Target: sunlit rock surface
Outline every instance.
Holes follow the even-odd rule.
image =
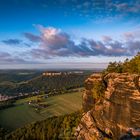
[[[101,140],[105,138],[110,138],[114,140],[118,140],[124,133],[124,135],[131,130],[140,127],[140,79],[139,75],[133,74],[129,74],[125,73],[121,74],[115,73],[111,73],[107,75],[103,77],[102,78],[100,74],[94,74],[89,77],[85,82],[85,85],[86,91],[83,95],[83,108],[85,112],[77,129],[76,135],[78,140]],[[105,86],[106,90],[105,88],[104,96],[100,98],[94,98],[93,90],[94,84],[98,83],[96,82],[103,82]],[[140,134],[136,132],[138,134],[137,136]]]

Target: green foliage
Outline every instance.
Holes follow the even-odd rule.
[[[14,100],[9,100],[7,101],[1,101],[0,104],[0,110],[5,109],[11,107],[15,106],[14,105],[15,100],[14,102]]]
[[[129,61],[130,60],[126,60],[123,65],[123,72],[135,73],[140,74],[140,53],[138,53],[134,58]]]
[[[110,73],[113,72],[122,73],[123,68],[122,67],[122,63],[120,62],[116,63],[118,62],[110,62],[106,70],[106,71]]]
[[[55,117],[49,118],[43,121],[33,123],[25,126],[25,127],[17,129],[17,130],[9,134],[4,138],[7,140],[20,140],[18,139],[27,140],[48,140],[65,139],[69,140],[76,137],[74,137],[74,132],[77,125],[79,124],[81,117],[82,112],[78,112],[68,115],[61,116],[59,117]]]
[[[120,73],[125,72],[131,73],[140,74],[140,53],[138,53],[135,57],[130,60],[126,59],[124,62],[124,63],[119,62],[117,63],[118,62],[113,62],[109,63],[108,67],[107,68],[103,73],[104,74],[112,72]]]
[[[105,85],[103,81],[98,81],[100,82],[95,82],[92,89],[93,97],[95,100],[96,100],[104,96],[104,93],[106,89]]]
[[[94,100],[95,99],[98,99],[102,97],[103,97],[104,93],[106,88],[104,83],[102,81],[94,83],[92,91],[93,95]]]

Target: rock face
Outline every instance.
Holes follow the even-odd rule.
[[[100,74],[95,74],[91,75],[85,82],[85,85],[86,91],[83,96],[83,108],[85,112],[78,127],[76,132],[78,140],[101,140],[106,138],[110,138],[114,140],[116,140],[120,139],[120,136],[130,130],[130,128],[136,128],[140,127],[140,76],[135,74],[129,74],[125,73],[121,74],[115,73],[111,73],[102,78]],[[104,91],[103,96],[97,97],[93,97],[95,96],[94,91],[94,85],[98,83],[103,83],[105,87]]]

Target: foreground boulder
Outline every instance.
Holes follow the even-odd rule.
[[[86,91],[83,96],[83,108],[85,112],[78,127],[77,128],[76,136],[78,140],[101,140],[106,138],[116,140],[121,139],[123,140],[129,133],[130,135],[131,136],[127,139],[139,137],[140,135],[140,130],[138,129],[140,126],[140,76],[136,74],[131,74],[125,73],[121,74],[117,73],[111,73],[103,77],[99,74],[94,74],[89,77],[85,82],[85,85]]]

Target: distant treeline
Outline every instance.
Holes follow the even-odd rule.
[[[40,75],[42,72],[43,71],[28,70],[0,70],[0,83],[6,82],[10,82],[17,83],[22,81],[26,81],[31,79],[35,77]]]

